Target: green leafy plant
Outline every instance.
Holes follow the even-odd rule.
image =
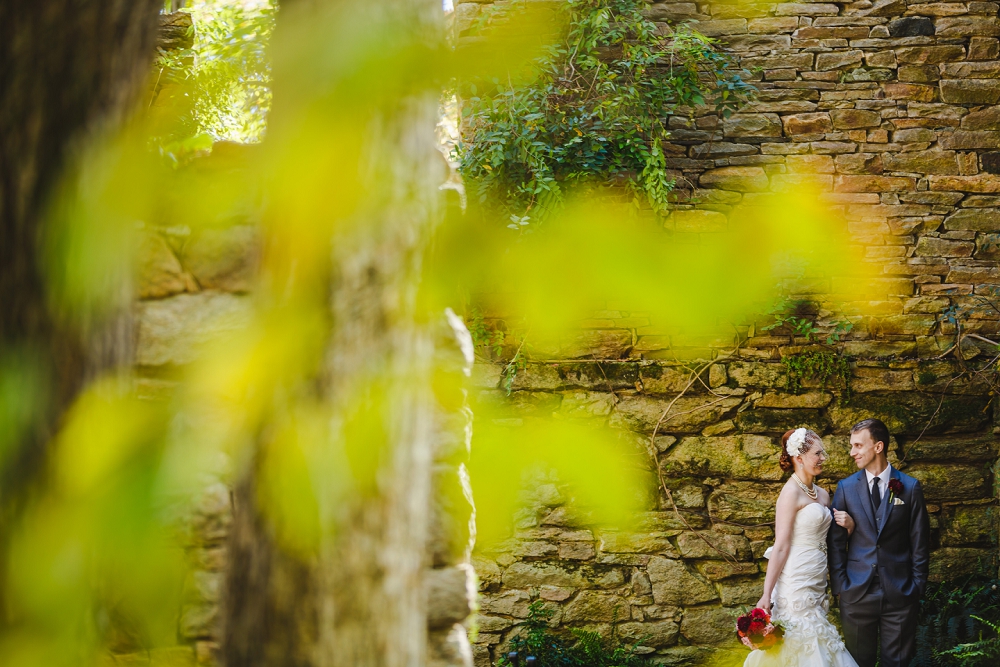
[[[468,327],[476,349],[485,361],[502,361],[505,336],[504,332],[487,326],[482,309],[478,307],[473,307],[468,322]],[[507,394],[511,393],[513,385],[518,373],[527,366],[527,357],[525,353],[525,346],[527,335],[526,333],[510,360],[505,363],[501,371],[501,379],[500,384]]]
[[[1000,651],[1000,580],[971,577],[953,582],[930,583],[921,604],[920,617],[917,634],[917,658],[913,664],[917,667],[991,667],[996,664]]]
[[[772,324],[761,327],[762,331],[771,331],[778,328],[785,327],[791,330],[794,335],[805,337],[811,341],[816,331],[816,324],[810,319],[793,315],[786,316],[776,315],[775,320]]]
[[[977,640],[969,643],[960,644],[954,648],[937,654],[947,661],[952,661],[961,667],[976,667],[988,665],[995,665],[997,660],[1000,656],[1000,623],[993,623],[975,615],[970,615],[970,618],[981,623],[992,636],[984,638],[982,629]]]
[[[554,611],[538,599],[529,604],[529,614],[521,627],[521,631],[510,640],[510,651],[516,652],[522,666],[525,657],[534,656],[538,667],[635,667],[646,663],[636,651],[638,644],[625,644],[614,632],[607,638],[596,632],[574,629],[567,634],[556,633],[549,625]],[[498,667],[512,667],[513,663],[504,654],[497,662]]]
[[[799,393],[802,389],[802,383],[806,380],[817,380],[825,389],[832,380],[838,380],[845,390],[843,400],[849,400],[850,394],[850,379],[851,371],[849,361],[844,357],[834,352],[826,350],[811,350],[798,354],[782,357],[782,362],[787,372],[787,389],[794,393]]]
[[[503,349],[504,333],[499,330],[489,328],[486,324],[482,309],[478,307],[472,307],[471,314],[468,324],[468,328],[476,348],[484,353],[486,360],[495,357],[500,357]]]
[[[156,101],[156,96],[173,88],[180,113],[173,117],[156,140],[162,154],[175,161],[185,155],[211,147],[213,141],[257,142],[262,138],[271,101],[271,68],[267,47],[274,26],[275,8],[271,2],[255,8],[246,8],[242,5],[209,0],[197,3],[189,10],[192,16],[193,44],[190,48],[159,52],[155,66],[157,83],[150,106]]]
[[[501,385],[509,395],[512,390],[512,387],[518,373],[526,368],[527,359],[523,352],[524,344],[524,339],[520,347],[516,350],[514,355],[508,363],[504,367],[501,373]]]
[[[793,335],[806,338],[810,343],[818,336],[826,332],[826,344],[831,345],[853,330],[853,323],[848,320],[841,320],[821,326],[817,321],[818,315],[818,308],[811,302],[802,300],[794,301],[786,299],[773,308],[774,323],[761,327],[761,331],[771,331],[781,328],[789,330]]]
[[[647,205],[661,214],[666,211],[673,182],[666,169],[665,142],[670,135],[667,128],[668,117],[700,105],[710,105],[724,118],[754,96],[756,88],[745,82],[734,57],[718,49],[715,41],[682,24],[666,34],[642,13],[648,4],[642,0],[569,0],[564,9],[567,28],[562,38],[545,50],[522,85],[498,79],[465,82],[460,89],[464,130],[456,151],[462,175],[477,190],[480,203],[506,212],[515,228],[524,228],[529,221],[538,221],[562,202],[566,189],[578,184],[623,184],[636,206]],[[498,19],[494,12],[485,23]]]

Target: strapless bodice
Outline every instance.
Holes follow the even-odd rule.
[[[791,546],[795,548],[817,548],[826,553],[827,534],[832,521],[830,509],[817,502],[813,502],[800,509],[796,515]]]

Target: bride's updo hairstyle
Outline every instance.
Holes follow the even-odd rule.
[[[784,472],[791,472],[794,468],[794,464],[792,460],[792,456],[788,450],[788,442],[799,429],[793,429],[785,432],[781,439],[781,451],[779,459],[779,465]],[[818,434],[811,430],[807,429],[800,429],[805,432],[801,444],[798,443],[798,437],[795,444],[799,444],[799,455],[804,454],[811,450],[815,445],[822,445],[822,440]]]

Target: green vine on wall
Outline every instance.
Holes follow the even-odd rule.
[[[851,391],[850,379],[851,375],[850,363],[846,358],[831,351],[825,350],[811,350],[799,354],[783,356],[782,362],[787,372],[787,387],[790,392],[795,393],[801,392],[804,381],[815,380],[824,388],[828,387],[831,381],[836,381],[845,388],[842,402],[846,402],[850,399]]]
[[[784,330],[793,336],[803,338],[810,343],[816,342],[818,337],[824,335],[826,346],[832,346],[853,330],[853,323],[848,320],[831,321],[829,317],[821,318],[822,312],[817,304],[806,300],[795,300],[786,298],[774,306],[772,316],[774,320],[771,324],[761,327],[762,331]],[[815,381],[825,388],[834,381],[843,387],[842,403],[849,401],[851,394],[851,369],[849,360],[832,349],[812,349],[801,353],[782,356],[782,362],[787,372],[787,390],[793,393],[801,393],[805,381]]]
[[[774,320],[771,324],[761,327],[761,331],[772,331],[776,329],[785,329],[795,336],[805,337],[807,341],[812,342],[819,336],[826,334],[825,343],[831,346],[853,330],[854,324],[847,319],[821,323],[818,305],[806,300],[797,300],[785,299],[772,309]]]
[[[514,228],[523,229],[530,220],[538,221],[562,203],[567,188],[584,182],[623,184],[636,206],[647,205],[659,213],[665,212],[673,182],[667,171],[664,144],[668,138],[667,119],[685,107],[689,116],[693,106],[710,105],[724,118],[752,98],[757,89],[745,82],[735,57],[718,49],[716,42],[684,24],[666,32],[643,15],[645,0],[569,0],[564,9],[568,30],[536,60],[525,85],[495,79],[463,82],[459,92],[464,101],[462,139],[456,150],[461,172],[486,207],[498,209]]]
[[[473,307],[469,319],[468,327],[478,354],[487,362],[502,361],[505,336],[504,332],[496,329],[491,329],[486,323],[484,314],[481,308]],[[507,394],[511,393],[514,382],[519,372],[525,369],[527,365],[526,346],[527,336],[526,332],[511,358],[506,362],[501,370],[501,379],[500,384]]]
[[[494,357],[499,357],[502,353],[504,338],[504,332],[489,328],[486,323],[484,314],[481,308],[473,307],[469,318],[468,328],[476,349],[488,360]]]

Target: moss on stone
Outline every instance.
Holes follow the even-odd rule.
[[[992,435],[957,435],[938,437],[924,437],[909,443],[904,443],[903,450],[907,462],[927,461],[958,462],[992,461],[996,459],[998,447],[998,439]]]
[[[997,545],[997,516],[995,507],[988,505],[973,505],[971,506],[957,506],[946,509],[941,518],[941,545],[948,546]]]
[[[743,411],[737,415],[735,421],[739,430],[746,433],[781,434],[790,429],[801,427],[809,428],[820,433],[826,430],[827,422],[820,410],[804,409],[756,408]]]
[[[666,475],[681,475],[718,476],[731,479],[780,480],[782,473],[778,465],[779,449],[771,438],[755,435],[737,435],[724,437],[690,437],[682,439],[661,462],[662,469]]]
[[[996,572],[996,563],[997,557],[994,550],[987,549],[946,547],[932,551],[930,558],[929,573],[929,581],[946,581],[968,576],[993,577]]]
[[[737,387],[760,387],[767,388],[784,387],[787,382],[787,371],[781,364],[751,361],[738,361],[730,363],[727,369],[730,381],[734,382]]]
[[[766,524],[774,521],[776,501],[781,488],[781,483],[739,482],[729,482],[713,491],[708,500],[709,513],[713,519],[744,524]]]
[[[905,469],[908,474],[921,481],[925,497],[930,502],[950,501],[980,499],[988,496],[990,492],[991,472],[988,466],[983,465],[928,463],[921,462],[910,465]]]
[[[945,396],[943,402],[940,395],[915,391],[901,392],[876,392],[856,394],[844,405],[830,405],[829,414],[835,432],[845,433],[857,422],[867,418],[876,417],[885,422],[891,433],[918,435],[926,429],[927,434],[954,432],[973,432],[984,426],[991,415],[984,411],[989,402],[989,396]]]
[[[720,420],[731,409],[743,402],[741,398],[724,398],[719,400],[709,395],[697,395],[679,398],[674,402],[670,413],[660,422],[665,410],[671,401],[642,395],[622,396],[611,417],[610,424],[614,427],[623,427],[647,433],[651,432],[659,426],[658,431],[669,433],[700,432],[703,428]]]

